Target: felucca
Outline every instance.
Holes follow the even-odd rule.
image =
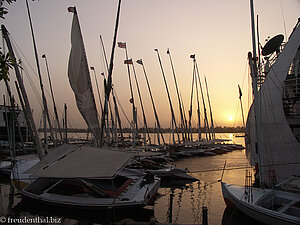
[[[257,173],[256,175],[259,179],[259,187],[252,187],[248,179],[246,187],[221,183],[224,199],[228,207],[236,207],[249,216],[266,224],[300,224],[300,172],[299,113],[300,100],[299,83],[300,35],[300,19],[297,23],[286,44],[282,45],[283,35],[278,35],[273,38],[266,44],[262,50],[262,55],[266,57],[266,63],[263,71],[257,66],[256,47],[253,10],[253,1],[251,0],[253,47],[253,57],[250,52],[248,55],[251,71],[254,102],[249,111],[246,127],[246,140],[247,155],[251,164],[257,168]]]
[[[160,179],[151,174],[125,168],[128,163],[135,155],[135,153],[113,150],[110,148],[99,148],[87,146],[75,146],[65,144],[54,149],[40,160],[36,157],[17,161],[16,165],[13,169],[11,176],[13,184],[22,195],[29,198],[43,203],[70,207],[96,209],[110,207],[138,207],[143,206],[149,203],[153,200],[160,185]],[[93,134],[97,140],[101,140],[101,135],[95,102],[92,90],[88,65],[77,13],[75,6],[68,9],[73,14],[73,18],[71,34],[71,49],[69,63],[68,73],[70,84],[74,92],[78,108]],[[121,0],[119,0],[118,11],[119,16]]]

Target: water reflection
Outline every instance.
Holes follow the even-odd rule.
[[[7,181],[0,180],[0,215],[10,215],[14,217],[37,216],[53,216],[63,218],[62,224],[106,224],[109,218],[114,222],[118,222],[127,218],[128,219],[149,223],[150,219],[154,218],[161,223],[194,224],[202,224],[202,206],[208,207],[208,224],[213,225],[227,224],[231,225],[238,224],[258,224],[255,222],[249,223],[250,219],[244,215],[240,216],[239,212],[234,213],[225,207],[222,195],[220,184],[218,181],[221,177],[225,160],[227,160],[226,167],[231,168],[242,167],[247,165],[247,161],[245,157],[245,150],[241,151],[233,151],[226,154],[207,157],[194,157],[181,159],[175,162],[176,166],[180,168],[186,168],[192,173],[190,174],[200,180],[189,184],[167,184],[159,190],[159,196],[153,206],[148,206],[143,209],[118,210],[109,212],[103,211],[95,211],[73,210],[62,208],[45,206],[37,203],[20,198],[20,195],[16,195]],[[245,172],[242,170],[225,170],[223,178],[225,182],[243,185]],[[243,144],[243,138],[237,138],[233,136],[232,140],[238,144]],[[222,138],[230,139],[230,134],[222,134]]]
[[[1,183],[0,190],[0,199],[1,207],[0,216],[4,216],[16,219],[29,218],[36,218],[38,217],[43,219],[52,217],[62,219],[58,224],[72,225],[75,224],[107,224],[114,223],[130,219],[136,221],[149,222],[154,216],[154,209],[150,206],[146,208],[140,208],[132,210],[131,208],[127,209],[109,210],[94,210],[74,209],[63,207],[46,205],[29,199],[23,198],[18,194],[15,193],[14,189],[11,184],[7,183]]]
[[[254,225],[252,224],[259,225],[263,225],[263,224],[249,217],[238,209],[230,208],[226,207],[224,211],[222,221],[222,225],[239,225],[243,224],[244,225]]]
[[[47,217],[62,218],[62,222],[59,224],[64,224],[68,225],[75,224],[113,224],[122,221],[130,219],[136,221],[149,222],[154,216],[154,212],[153,208],[128,209],[104,210],[92,210],[73,209],[62,207],[48,207],[50,205],[40,204],[31,200],[26,199],[22,199],[19,203],[12,208],[12,215],[14,218],[31,217],[37,217],[37,216],[46,218]]]

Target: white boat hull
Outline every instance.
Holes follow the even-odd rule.
[[[279,225],[283,225],[300,224],[300,215],[296,216],[292,216],[275,210],[271,210],[257,205],[265,196],[273,193],[273,190],[267,189],[252,188],[253,200],[252,202],[247,200],[244,193],[245,187],[233,185],[229,185],[223,182],[221,183],[222,187],[223,197],[225,202],[228,207],[236,207],[250,217],[263,223],[272,225],[274,224]]]

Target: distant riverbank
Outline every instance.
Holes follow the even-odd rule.
[[[242,127],[229,127],[223,126],[225,127],[215,127],[214,130],[215,133],[244,133],[245,129]],[[89,129],[79,128],[68,128],[68,133],[87,133]],[[172,129],[170,128],[163,128],[160,130],[164,133],[168,133],[172,132]],[[148,132],[150,133],[154,133],[158,132],[158,129],[156,128],[148,128]],[[123,133],[130,133],[132,132],[130,128],[124,128],[122,129]],[[198,128],[192,128],[192,132],[194,133],[198,133]],[[139,128],[138,131],[139,133],[143,133],[144,132],[144,128]],[[206,129],[202,127],[201,130],[202,133],[205,133]],[[40,132],[44,132],[44,130],[43,128],[39,128],[38,131]],[[182,129],[178,129],[178,133],[182,133]],[[60,130],[63,132],[65,132],[64,128]],[[51,132],[49,131],[51,130],[47,129],[48,132]],[[55,129],[53,130],[57,131],[59,130]],[[119,133],[119,128],[118,131]]]

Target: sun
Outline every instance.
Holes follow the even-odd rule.
[[[228,118],[229,121],[232,121],[233,120],[233,116],[229,115]]]

